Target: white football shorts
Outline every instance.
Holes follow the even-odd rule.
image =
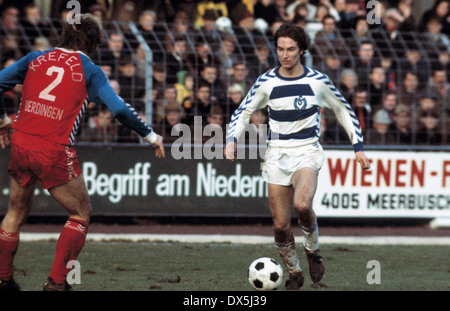
[[[324,160],[323,147],[317,142],[313,144],[299,147],[286,148],[276,147],[268,147],[265,156],[265,161],[262,166],[262,177],[267,183],[288,186],[292,184],[292,177],[295,172],[305,167],[309,167],[316,170],[318,172],[322,167]]]

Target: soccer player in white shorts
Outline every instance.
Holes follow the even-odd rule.
[[[319,143],[320,131],[320,111],[324,108],[331,109],[346,132],[353,146],[356,159],[363,169],[370,169],[370,162],[364,152],[362,132],[358,120],[349,104],[326,75],[301,64],[301,58],[308,48],[309,42],[308,37],[303,29],[285,21],[279,28],[274,37],[278,59],[281,65],[266,72],[258,78],[232,117],[228,128],[225,152],[226,158],[233,161],[236,157],[237,141],[243,134],[253,112],[268,106],[269,122],[268,147],[262,169],[262,176],[268,184],[270,210],[272,215],[276,247],[282,260],[288,269],[289,278],[286,282],[286,288],[290,290],[298,289],[303,285],[304,279],[295,248],[295,241],[291,229],[291,211],[294,207],[303,235],[303,245],[308,260],[310,277],[315,284],[322,279],[324,272],[323,261],[319,251],[318,228],[316,216],[311,206],[317,186],[318,174],[324,161],[323,150]]]

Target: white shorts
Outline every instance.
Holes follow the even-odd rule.
[[[271,147],[269,146],[266,152],[265,161],[262,166],[262,177],[267,183],[288,186],[292,184],[292,177],[295,172],[305,167],[309,167],[317,171],[321,170],[324,160],[324,156],[322,146],[318,143],[313,143],[315,144],[299,147],[289,148]]]

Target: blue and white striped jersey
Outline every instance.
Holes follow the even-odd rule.
[[[227,139],[237,141],[243,133],[254,111],[268,107],[269,119],[268,145],[276,147],[297,147],[316,143],[320,136],[320,108],[327,108],[333,110],[339,122],[347,133],[355,151],[363,150],[363,136],[358,120],[350,105],[334,86],[328,76],[304,65],[304,74],[298,77],[292,78],[283,77],[278,73],[279,67],[274,68],[263,74],[258,78],[232,117],[228,128]]]

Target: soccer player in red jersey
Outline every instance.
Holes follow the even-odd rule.
[[[75,136],[83,114],[89,101],[107,105],[117,120],[142,136],[147,143],[157,145],[156,154],[158,158],[164,157],[163,139],[141,120],[132,107],[124,102],[113,90],[108,79],[101,69],[91,61],[88,55],[95,51],[101,40],[101,27],[91,14],[81,14],[79,23],[65,24],[60,38],[59,47],[44,51],[31,52],[14,64],[0,71],[0,144],[3,150],[11,142],[11,157],[7,172],[11,175],[9,207],[0,227],[0,290],[20,290],[20,286],[13,279],[13,260],[19,244],[19,229],[25,221],[33,203],[36,182],[40,182],[43,188],[48,190],[52,197],[67,210],[69,217],[58,239],[54,262],[43,289],[61,291],[72,290],[65,278],[70,270],[66,266],[68,262],[76,259],[84,245],[91,213],[91,205],[74,147]],[[6,115],[3,106],[3,93],[13,88],[17,84],[23,84],[22,99],[18,114],[13,123]],[[10,129],[14,129],[10,142],[9,133]]]

